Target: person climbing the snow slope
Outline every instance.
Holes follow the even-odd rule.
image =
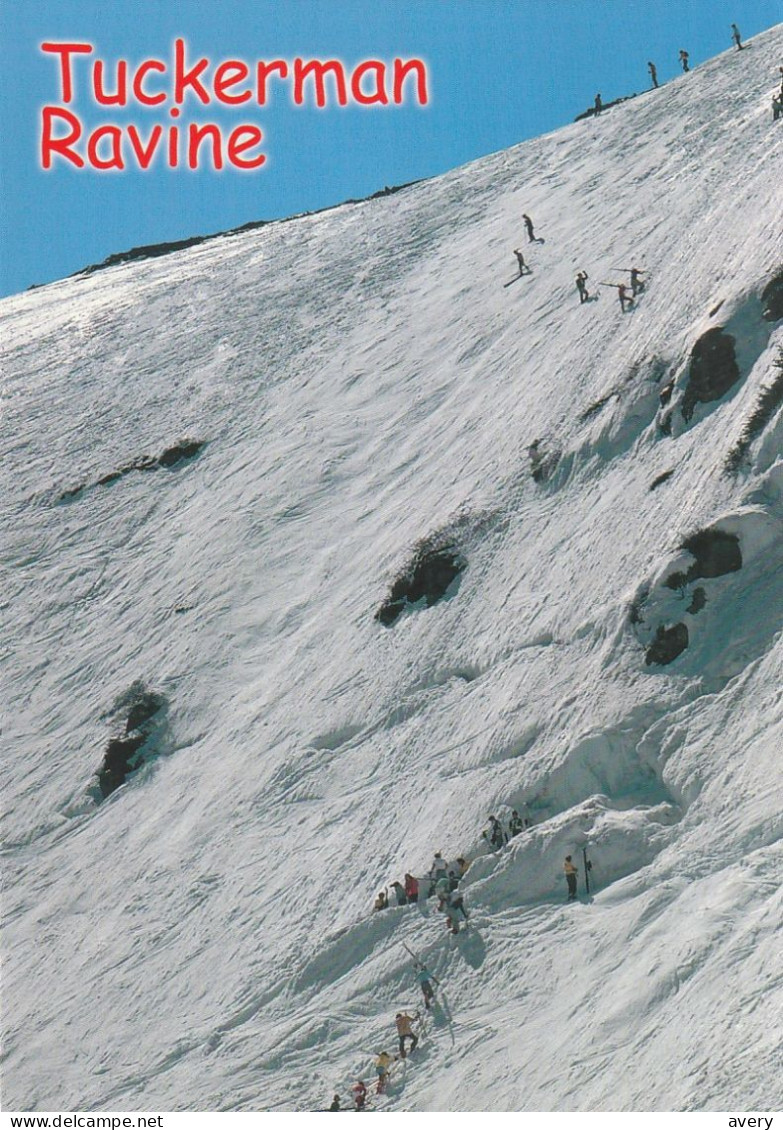
[[[375,900],[373,910],[378,911],[384,910],[388,908],[388,898],[386,889],[385,889],[379,893]]]
[[[625,284],[602,283],[602,285],[611,286],[618,290],[618,296],[622,311],[626,313],[626,308],[633,305],[633,298],[627,294],[627,288]]]
[[[460,874],[460,879],[464,876],[468,869],[470,865],[468,861],[463,857],[458,857],[456,861],[459,868]]]
[[[459,878],[457,874],[453,868],[450,868],[448,874],[449,890],[453,891],[457,889],[459,885]]]
[[[468,916],[464,906],[463,896],[458,890],[450,892],[446,901],[449,912],[453,918],[459,911],[467,922]]]
[[[407,904],[407,899],[405,889],[399,881],[395,881],[390,884],[395,893],[396,899],[396,904],[399,906]]]
[[[415,972],[424,996],[425,1009],[430,1010],[435,995],[432,986],[432,982],[439,983],[429,970],[426,965],[416,960],[414,967]]]
[[[437,892],[437,881],[442,877],[446,878],[447,872],[447,868],[446,863],[442,856],[441,852],[437,851],[435,854],[429,873],[430,884],[428,892],[428,898]]]
[[[567,901],[574,901],[577,896],[577,877],[578,871],[577,867],[573,864],[571,855],[566,855],[564,863],[564,872],[566,877],[568,890],[568,897]]]
[[[689,53],[684,50],[680,50],[679,57],[681,64],[683,72],[686,73],[689,71]]]
[[[407,872],[404,877],[404,887],[407,900],[411,903],[417,903],[419,895],[419,884],[417,879]]]
[[[329,1106],[328,1111],[332,1112],[337,1111],[341,1111],[340,1099],[339,1094],[334,1094],[330,1107]]]
[[[530,267],[525,262],[523,254],[519,249],[514,249],[514,254],[517,260],[519,269],[519,277],[526,273],[532,273]]]
[[[635,297],[638,293],[644,289],[644,282],[640,279],[640,275],[644,272],[637,268],[632,268],[630,271],[630,279],[632,291],[632,296]]]
[[[400,1058],[406,1058],[405,1040],[409,1039],[411,1042],[409,1051],[413,1051],[416,1047],[418,1043],[418,1037],[413,1031],[413,1023],[419,1018],[418,1012],[412,1017],[406,1013],[397,1013],[395,1022],[399,1040]]]
[[[364,1109],[367,1093],[367,1089],[363,1081],[359,1080],[352,1089],[353,1098],[356,1112]]]
[[[384,1051],[377,1054],[376,1063],[376,1071],[378,1078],[376,1091],[379,1095],[385,1093],[388,1082],[390,1066],[394,1059],[389,1053]]]
[[[505,840],[503,830],[499,820],[492,815],[489,815],[489,828],[482,833],[483,837],[488,840],[494,851],[501,849],[504,845]]]
[[[459,921],[455,911],[447,914],[446,921],[447,928],[451,934],[459,934],[460,930],[459,925]]]
[[[526,229],[529,240],[531,242],[535,241],[534,231],[532,222],[530,218],[527,214],[523,214],[522,218],[525,224]]]
[[[441,874],[435,882],[435,895],[439,901],[439,904],[447,899],[451,888],[448,876],[445,874]],[[441,909],[440,904],[438,909]]]
[[[633,305],[633,299],[627,295],[627,287],[623,284],[619,284],[617,288],[618,290],[618,296],[622,311],[626,312],[627,308]]]
[[[733,42],[734,42],[739,50],[743,50],[740,33],[736,23],[731,23],[732,38]]]
[[[772,101],[773,115],[773,120],[778,120],[783,114],[783,92],[777,96],[773,95]]]
[[[647,66],[649,71],[654,88],[658,88],[657,71],[655,64],[652,62],[648,62]]]
[[[579,271],[576,277],[576,286],[578,290],[580,298],[580,304],[585,302],[590,298],[585,284],[588,277],[587,273],[583,271]],[[518,834],[512,831],[512,836]],[[513,815],[512,817],[512,824],[513,822]]]

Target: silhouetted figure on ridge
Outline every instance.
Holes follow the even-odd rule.
[[[601,113],[603,108],[602,97],[600,92],[598,92],[595,97],[594,102],[594,110],[596,117]]]
[[[682,67],[683,72],[685,73],[689,72],[689,53],[684,50],[680,50],[679,55],[680,60]]]
[[[736,45],[739,51],[743,49],[740,33],[736,23],[732,23],[731,27],[732,33],[732,40]]]
[[[648,62],[647,66],[649,71],[652,83],[654,88],[658,88],[657,71],[655,64],[652,62]]]

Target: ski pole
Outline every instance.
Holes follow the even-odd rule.
[[[592,864],[590,860],[588,860],[587,853],[587,848],[583,846],[583,856],[585,880],[586,894],[590,895],[590,885],[589,874],[592,868]]]

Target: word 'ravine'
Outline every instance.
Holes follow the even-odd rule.
[[[243,123],[225,132],[218,123],[155,123],[142,130],[137,125],[108,122],[88,130],[77,113],[67,107],[83,94],[90,97],[95,106],[167,110],[170,118],[178,119],[187,103],[234,108],[251,104],[266,106],[280,89],[288,93],[294,106],[337,107],[356,106],[373,108],[404,105],[407,92],[420,107],[429,101],[427,67],[421,59],[365,59],[351,69],[338,59],[256,60],[253,64],[237,59],[224,60],[214,66],[207,56],[189,60],[186,41],[175,39],[170,61],[150,57],[135,65],[122,58],[109,64],[94,55],[95,48],[90,42],[43,42],[40,51],[53,57],[58,64],[59,104],[42,107],[40,160],[43,169],[51,169],[56,157],[79,169],[122,170],[130,165],[147,170],[161,154],[170,168],[184,165],[193,170],[208,161],[218,171],[227,164],[241,170],[258,169],[267,159],[261,148],[265,136],[257,124]]]

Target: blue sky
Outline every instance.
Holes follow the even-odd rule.
[[[655,61],[661,82],[679,75],[678,50],[688,49],[692,66],[730,48],[730,23],[736,20],[745,39],[771,26],[780,18],[779,0],[351,0],[10,0],[0,7],[0,167],[2,202],[0,217],[0,294],[7,294],[56,279],[131,246],[175,240],[322,207],[445,170],[565,124],[590,105],[598,89],[607,101],[648,87],[647,60]],[[136,64],[146,58],[170,59],[175,38],[186,38],[191,57],[208,56],[214,66],[225,59],[339,58],[349,69],[364,59],[422,58],[428,67],[430,104],[381,108],[295,107],[283,86],[266,106],[184,108],[180,123],[214,121],[227,133],[245,121],[263,129],[266,165],[252,172],[170,169],[159,161],[148,171],[101,172],[75,169],[59,159],[48,173],[39,167],[41,107],[60,104],[58,66],[38,48],[43,41],[90,41],[108,65],[121,56]],[[109,121],[135,124],[145,135],[156,122],[172,125],[168,111],[131,106],[124,112],[95,107],[87,89],[88,66],[77,63],[77,96],[71,108],[90,129]]]

